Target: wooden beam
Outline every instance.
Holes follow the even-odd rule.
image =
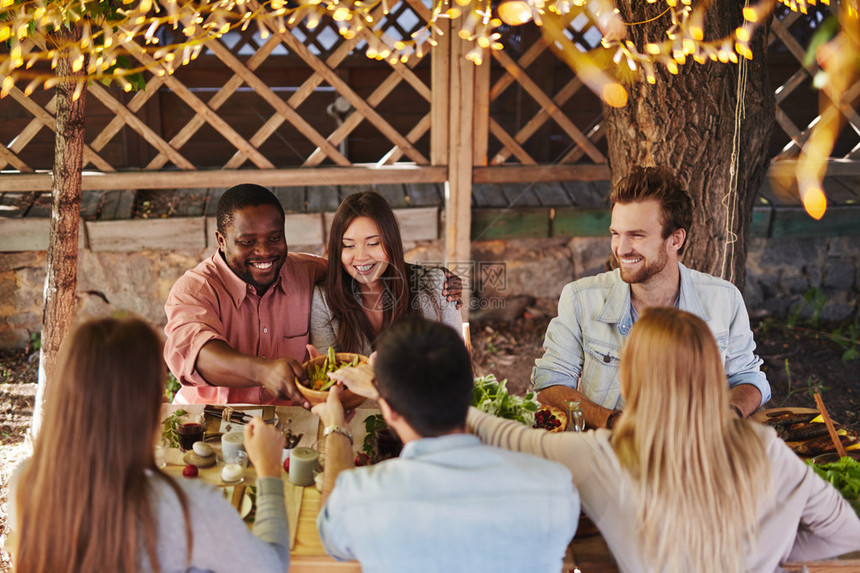
[[[611,214],[609,209],[560,208],[555,210],[552,233],[552,237],[604,237],[608,239]]]
[[[35,251],[47,250],[49,242],[49,233],[50,219],[20,218],[2,218],[0,225],[0,252]]]
[[[395,209],[394,213],[400,228],[402,240],[407,241],[433,240],[438,239],[438,231],[439,209],[435,207],[419,208]]]
[[[517,238],[547,238],[550,233],[550,208],[518,208],[516,209],[476,209],[472,214],[471,240],[475,241]],[[605,228],[608,229],[608,221]]]
[[[770,237],[779,238],[856,236],[860,235],[860,213],[856,207],[829,207],[821,220],[815,220],[802,209],[798,208],[773,209]]]
[[[445,196],[445,236],[446,264],[455,266],[466,265],[471,261],[471,246],[470,231],[472,224],[471,202],[473,162],[473,148],[475,121],[474,97],[475,83],[475,65],[464,57],[470,46],[456,35],[448,34],[451,44],[449,98],[450,103],[448,155],[449,174]],[[468,280],[464,282],[462,297],[466,302],[461,309],[464,319],[468,319],[469,303],[471,290]]]
[[[201,249],[206,246],[205,225],[205,217],[190,218],[158,219],[145,219],[114,221],[87,221],[86,225],[91,251],[111,251],[128,252],[144,250],[162,250]]]
[[[860,176],[860,160],[829,158],[827,162],[826,176]],[[768,177],[793,177],[796,172],[798,161],[794,160],[781,160],[771,162],[768,172]]]
[[[473,172],[473,183],[527,183],[557,181],[590,181],[609,180],[610,176],[609,166],[605,164],[595,165],[549,165],[476,167]]]
[[[447,165],[449,157],[450,90],[450,50],[450,21],[447,17],[436,22],[441,33],[437,33],[434,28],[433,37],[437,44],[432,50],[431,67],[431,111],[430,160],[432,165]]]
[[[161,189],[227,187],[244,183],[254,183],[268,187],[403,183],[440,183],[446,180],[448,169],[444,166],[421,166],[397,164],[390,166],[378,167],[368,166],[300,168],[291,169],[239,170],[214,170],[179,172],[173,171],[148,171],[103,173],[83,172],[82,190],[141,189]],[[23,174],[4,174],[0,179],[0,192],[51,191],[51,173]]]

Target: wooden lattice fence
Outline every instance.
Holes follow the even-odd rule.
[[[576,207],[604,192],[609,173],[601,103],[549,49],[534,25],[503,30],[506,50],[493,53],[487,64],[477,68],[463,58],[465,47],[455,33],[437,37],[438,45],[404,63],[367,59],[367,36],[343,39],[330,19],[309,30],[303,21],[284,34],[273,30],[265,37],[253,27],[210,43],[199,58],[171,75],[146,74],[146,89],[132,94],[94,82],[88,87],[84,203],[97,191],[115,193],[113,217],[130,216],[142,189],[218,190],[240,182],[257,182],[271,187],[301,189],[301,207],[312,210],[312,190],[352,185],[447,185],[448,240],[463,246],[468,241],[469,211],[473,205]],[[50,184],[55,109],[52,92],[37,91],[28,96],[16,86],[0,104],[0,170],[0,214],[15,217],[39,213]],[[776,126],[771,146],[775,169],[789,168],[818,117],[818,93],[810,87],[817,65],[806,60],[803,48],[830,8],[821,7],[805,15],[782,10],[774,16],[769,57],[777,101]],[[837,142],[826,188],[832,203],[843,206],[857,201],[860,154],[860,117],[856,111],[860,81],[850,89],[840,107],[848,125]],[[406,38],[429,19],[429,6],[418,0],[400,0],[387,15],[378,14],[390,38]],[[567,36],[584,51],[597,47],[601,36],[591,21],[583,13],[569,20]],[[776,196],[765,186],[762,201],[777,205],[790,201]],[[143,64],[149,58],[140,50],[133,55]]]

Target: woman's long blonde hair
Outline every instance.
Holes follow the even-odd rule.
[[[124,572],[140,571],[145,556],[151,570],[159,571],[156,547],[156,524],[151,505],[148,472],[167,481],[175,490],[185,515],[187,548],[191,552],[191,535],[186,496],[173,481],[154,466],[153,443],[158,425],[165,373],[159,337],[151,327],[139,318],[107,318],[86,322],[74,330],[63,343],[54,377],[46,391],[44,423],[34,445],[33,457],[22,473],[16,497],[19,535],[14,557],[18,573],[42,572],[61,573],[101,571]]]
[[[622,466],[632,477],[639,540],[646,560],[655,571],[707,573],[744,570],[744,553],[758,539],[758,496],[768,489],[770,470],[764,447],[748,421],[737,419],[730,408],[726,378],[719,350],[706,322],[689,313],[671,308],[650,308],[644,311],[634,326],[622,352],[620,379],[627,403],[613,434],[612,444]]]

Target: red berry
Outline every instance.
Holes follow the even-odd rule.
[[[198,476],[199,471],[197,466],[191,464],[187,464],[183,469],[182,476],[189,478],[193,478]]]
[[[284,460],[283,464],[283,468],[285,472],[289,473],[290,462],[290,458],[289,456]]]
[[[369,458],[368,454],[362,452],[357,454],[354,461],[356,466],[364,466],[369,464]]]

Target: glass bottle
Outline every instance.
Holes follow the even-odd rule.
[[[584,414],[580,408],[580,401],[570,401],[566,403],[568,407],[567,414],[567,425],[566,430],[571,431],[582,432],[585,428]]]

